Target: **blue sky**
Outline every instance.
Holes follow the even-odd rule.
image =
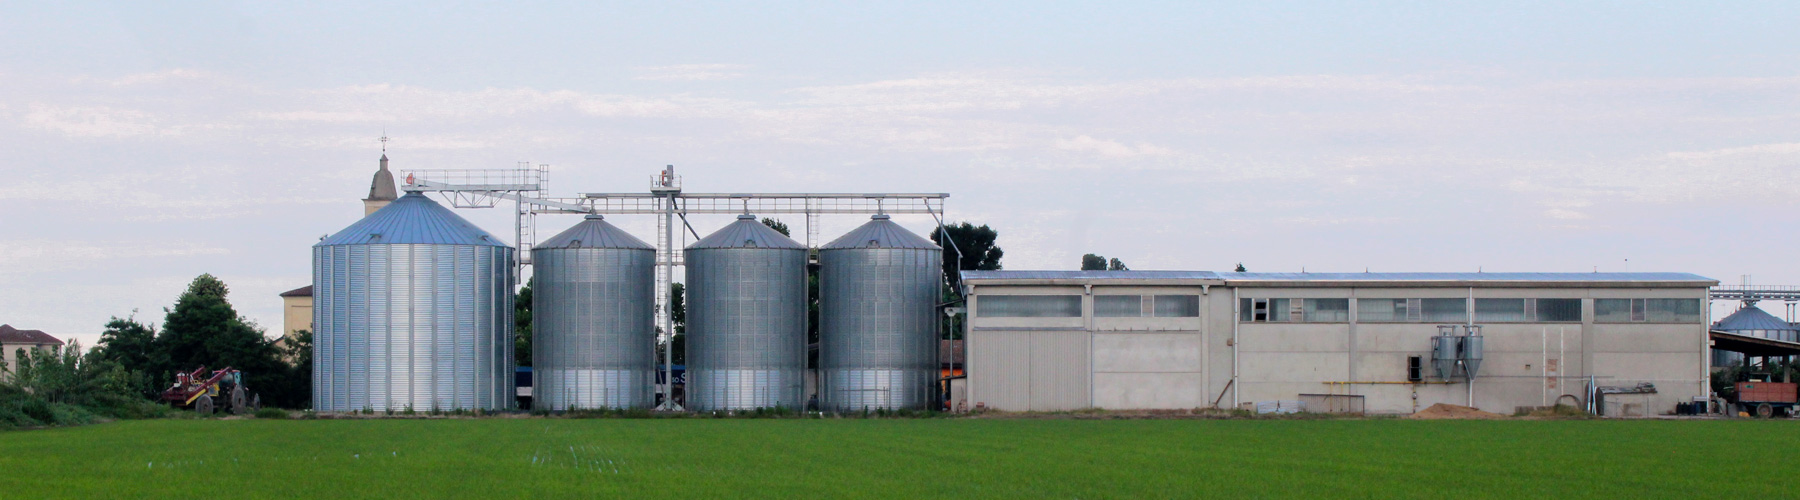
[[[0,224],[0,321],[63,335],[97,333],[107,317],[132,313],[155,321],[193,275],[211,271],[231,283],[238,308],[272,330],[279,327],[278,292],[307,283],[309,244],[357,218],[385,129],[396,168],[506,168],[521,160],[551,164],[555,192],[638,191],[662,164],[676,164],[691,191],[949,191],[952,216],[999,228],[1008,269],[1073,269],[1084,252],[1102,253],[1143,269],[1226,269],[1240,261],[1258,271],[1661,270],[1695,272],[1735,284],[1746,273],[1762,284],[1800,284],[1800,269],[1782,250],[1795,246],[1794,195],[1800,188],[1800,7],[1792,3],[1490,2],[1106,3],[662,4],[97,2],[43,3],[0,4]],[[511,237],[504,211],[463,212],[495,234]],[[619,217],[621,225],[650,240],[651,221]],[[861,221],[826,219],[826,239]],[[539,231],[546,236],[575,221],[548,217]]]

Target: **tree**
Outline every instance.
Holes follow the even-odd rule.
[[[1243,273],[1247,271],[1244,265],[1240,261],[1235,268],[1235,272]]]
[[[532,366],[533,319],[532,315],[533,293],[530,281],[517,292],[515,303],[514,330],[515,361],[517,366],[524,367]]]
[[[243,371],[247,388],[261,394],[263,401],[279,406],[298,407],[310,400],[310,384],[301,386],[291,374],[295,369],[282,360],[277,349],[259,327],[238,315],[227,299],[228,289],[223,282],[209,274],[203,274],[194,280],[172,308],[167,308],[162,330],[154,341],[148,374],[159,383],[180,371],[190,371],[202,366],[217,370],[228,366]]]
[[[149,374],[160,373],[156,365],[161,357],[156,342],[157,333],[154,325],[146,325],[135,320],[135,310],[132,315],[124,319],[114,317],[106,324],[97,346],[89,352],[88,356],[99,362],[113,363],[132,375],[134,387],[145,397],[152,397],[158,394],[162,387],[161,383],[149,379]]]
[[[1090,253],[1082,256],[1080,270],[1086,271],[1093,270],[1105,270],[1107,262],[1105,258],[1099,255]]]
[[[1108,260],[1103,255],[1091,254],[1085,254],[1082,258],[1081,270],[1101,270],[1120,271],[1129,270],[1127,266],[1119,259],[1115,258]]]
[[[943,265],[946,282],[953,285],[960,284],[959,270],[1000,270],[1004,251],[996,245],[998,232],[986,225],[976,226],[968,222],[962,222],[958,224],[944,226],[941,231],[934,231],[930,239],[944,249]],[[943,239],[947,233],[949,244]]]
[[[670,355],[674,364],[685,364],[685,323],[686,319],[685,302],[685,287],[683,283],[671,283],[669,302],[670,310],[670,319],[675,332],[665,347],[672,348]],[[659,367],[663,360],[662,356],[657,356],[656,361]],[[658,325],[657,328],[660,333],[662,326]]]
[[[791,237],[788,226],[784,223],[778,220],[770,218],[762,218],[761,223],[782,234],[782,235]]]

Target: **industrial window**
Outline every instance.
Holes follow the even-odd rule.
[[[1581,322],[1581,299],[1535,299],[1535,313],[1538,322]]]
[[[1359,322],[1398,322],[1419,321],[1420,317],[1419,299],[1357,299],[1357,314]]]
[[[978,295],[977,300],[977,316],[986,317],[1081,317],[1081,296],[1077,295]]]
[[[1154,295],[1153,300],[1153,312],[1155,317],[1199,317],[1199,295]]]
[[[1303,318],[1305,322],[1347,322],[1349,318],[1349,310],[1348,299],[1305,299]]]
[[[1286,322],[1292,319],[1289,299],[1259,299],[1241,298],[1240,303],[1240,322]]]
[[[1530,299],[1482,298],[1475,301],[1476,313],[1475,322],[1580,322],[1580,299]]]
[[[1702,321],[1700,302],[1698,299],[1594,299],[1595,321],[1603,323],[1649,322],[1654,323],[1698,323]]]
[[[1138,317],[1143,315],[1143,296],[1137,295],[1095,295],[1094,300],[1094,316],[1099,317]]]
[[[1240,322],[1258,322],[1267,321],[1268,315],[1268,299],[1259,299],[1241,298],[1239,306],[1239,318]]]
[[[1475,322],[1479,323],[1488,322],[1524,322],[1529,321],[1530,317],[1527,313],[1527,299],[1493,298],[1480,298],[1475,300]]]
[[[1437,323],[1450,323],[1463,322],[1468,319],[1467,309],[1467,300],[1462,298],[1427,298],[1420,301],[1422,310],[1421,317],[1422,321]]]
[[[1348,322],[1348,299],[1296,299],[1278,298],[1276,299],[1240,299],[1240,321],[1247,322]],[[1195,299],[1195,316],[1197,316],[1197,296],[1189,296]]]
[[[1357,322],[1463,322],[1467,319],[1466,299],[1459,298],[1389,299],[1357,299]]]
[[[1594,321],[1604,323],[1623,323],[1632,321],[1631,309],[1633,300],[1629,299],[1594,299],[1594,306],[1595,313]]]
[[[1646,299],[1647,322],[1694,323],[1701,322],[1701,308],[1699,299]]]

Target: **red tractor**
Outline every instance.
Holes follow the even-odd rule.
[[[214,412],[216,403],[222,391],[229,393],[229,398],[222,402],[231,413],[238,414],[253,412],[261,407],[260,396],[253,393],[249,393],[243,382],[242,373],[229,367],[212,371],[210,376],[206,376],[207,368],[203,366],[190,373],[178,373],[176,383],[162,393],[161,398],[177,407],[190,408],[203,415],[209,415]]]

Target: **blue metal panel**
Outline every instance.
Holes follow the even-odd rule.
[[[418,192],[411,192],[335,234],[324,239],[318,245],[401,244],[444,244],[486,246],[506,246],[504,243]]]

